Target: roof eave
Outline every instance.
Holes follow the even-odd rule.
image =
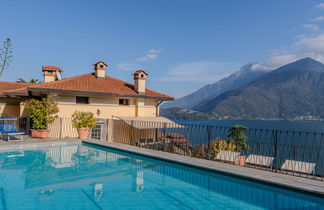
[[[28,93],[20,93],[10,92],[6,92],[5,91],[4,96],[18,96],[16,97],[23,96],[28,96]]]
[[[46,92],[65,93],[70,93],[84,95],[91,95],[110,96],[114,96],[136,98],[145,98],[154,99],[158,99],[166,101],[171,101],[175,99],[172,97],[162,97],[143,95],[134,95],[120,94],[108,93],[96,92],[80,91],[70,90],[54,89],[38,88],[30,87],[26,90],[33,92],[31,91],[40,92]]]

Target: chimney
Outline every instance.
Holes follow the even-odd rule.
[[[146,79],[148,75],[144,70],[138,70],[133,73],[134,77],[134,85],[135,91],[139,94],[145,95],[143,94],[145,94],[146,84]]]
[[[108,65],[103,61],[98,61],[98,62],[94,64],[95,77],[96,76],[98,78],[105,78],[106,72],[106,68]]]
[[[44,79],[44,83],[50,82],[58,80],[62,79],[61,78],[60,73],[63,72],[59,67],[53,66],[44,66],[43,64],[42,68]]]

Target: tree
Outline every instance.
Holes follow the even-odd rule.
[[[3,42],[3,46],[1,50],[0,48],[0,77],[1,77],[5,69],[8,68],[12,58],[12,45],[11,40],[12,39],[8,38]]]
[[[238,151],[239,152],[248,150],[248,145],[247,143],[248,137],[245,133],[247,129],[248,128],[242,125],[233,125],[235,126],[231,127],[229,135],[227,137],[234,142],[235,142],[236,147],[236,151]]]
[[[24,83],[39,84],[40,82],[40,80],[38,79],[30,79],[27,83],[27,81],[21,78],[19,78],[16,82],[20,83]]]

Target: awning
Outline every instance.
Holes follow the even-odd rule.
[[[164,117],[125,117],[113,116],[113,118],[116,118],[123,121],[130,126],[135,128],[138,129],[145,129],[164,128],[183,128],[183,126],[172,121]]]

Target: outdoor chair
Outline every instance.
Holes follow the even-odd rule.
[[[271,167],[273,163],[274,157],[258,155],[252,154],[253,155],[249,155],[246,159],[246,163],[249,164],[259,166],[267,167]]]
[[[145,139],[139,139],[138,142],[138,146],[140,147],[144,147],[146,143],[145,144]]]
[[[313,174],[315,169],[316,163],[306,162],[302,161],[290,160],[285,160],[285,161],[281,167],[282,170],[290,171],[299,172],[307,174]]]
[[[10,137],[15,136],[20,136],[20,138],[16,140],[24,141],[23,140],[22,135],[26,134],[23,132],[21,132],[17,131],[15,124],[0,124],[0,130],[1,136],[1,140],[3,140],[3,135],[7,135],[8,142],[9,142],[13,139],[10,139]]]
[[[225,151],[223,150],[219,152],[216,157],[216,160],[220,160],[228,162],[235,162],[235,161],[238,157],[240,154],[239,152]]]

